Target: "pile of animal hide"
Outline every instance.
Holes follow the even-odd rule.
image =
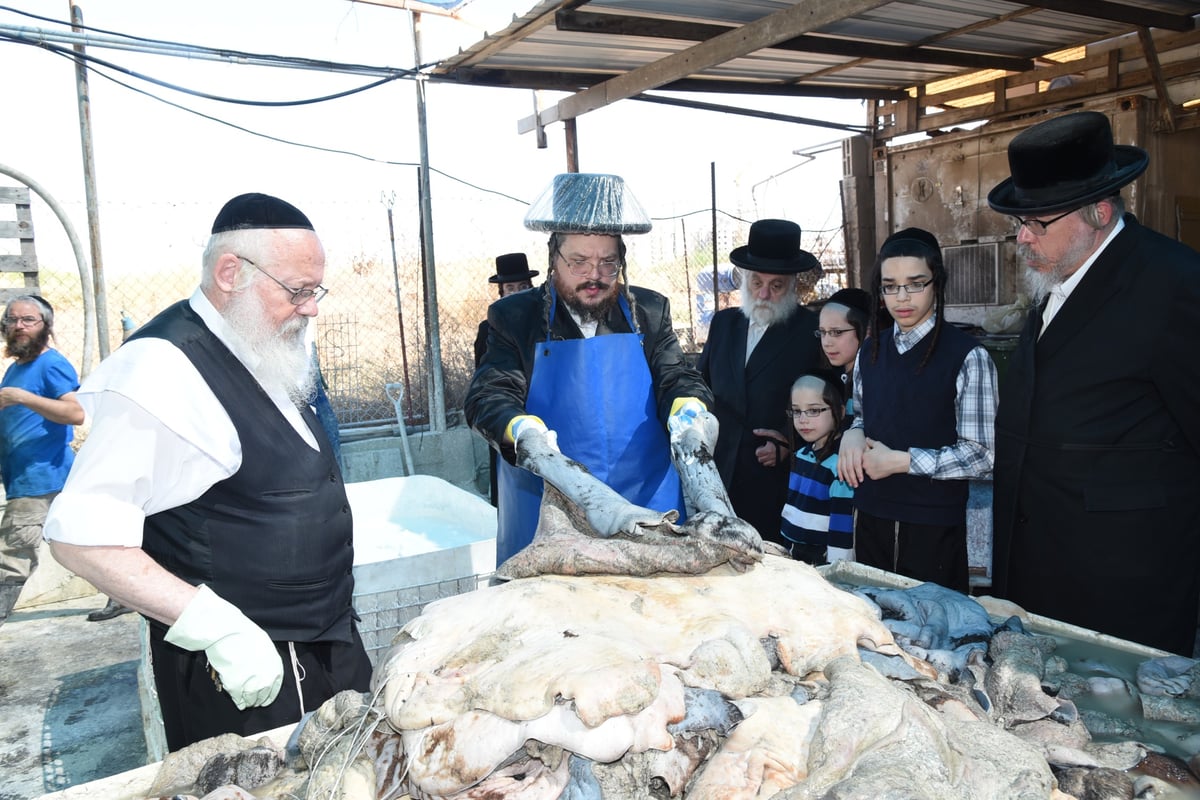
[[[537,529],[533,541],[497,568],[499,578],[519,578],[549,574],[575,575],[606,574],[646,576],[667,573],[700,574],[722,564],[744,570],[763,557],[763,542],[755,529],[736,515],[710,455],[718,433],[715,416],[703,412],[695,422],[672,431],[671,455],[685,494],[687,520],[676,526],[677,511],[661,512],[633,505],[589,473],[583,465],[563,455],[546,435],[536,432],[521,436],[516,455],[518,465],[543,478],[545,487]]]
[[[1200,752],[1200,668],[1189,659],[1153,659],[1140,664],[1135,681],[1057,656],[1055,639],[1028,633],[1016,618],[997,625],[974,599],[929,583],[905,590],[833,585],[810,566],[768,552],[753,529],[735,517],[709,457],[716,424],[702,414],[698,424],[672,433],[672,453],[688,499],[688,520],[630,505],[537,435],[522,438],[517,460],[548,482],[534,543],[500,568],[509,581],[432,603],[402,629],[374,675],[372,696],[345,691],[318,709],[283,753],[254,742],[159,780],[160,793],[207,795],[210,800],[307,797],[352,800],[589,800],[639,798],[706,800],[841,798],[919,798],[923,800],[1169,798],[1198,787],[1184,760],[1162,754],[1141,721],[1160,718],[1194,735],[1176,737],[1185,756]],[[1136,724],[1112,704],[1141,704]],[[191,768],[205,777],[190,788],[180,776]]]
[[[973,599],[928,583],[906,590],[835,586],[805,564],[769,555],[748,571],[723,566],[701,576],[546,576],[517,580],[433,603],[403,629],[375,677],[374,697],[346,691],[318,709],[284,753],[263,742],[212,740],[168,757],[154,795],[206,795],[209,800],[307,797],[352,800],[683,798],[702,800],[901,797],[928,800],[1008,798],[1184,798],[1200,791],[1187,763],[1153,744],[1152,714],[1193,735],[1176,749],[1200,749],[1196,729],[1198,662],[1173,656],[1141,661],[1134,677],[1119,678],[1099,663],[1077,663],[1056,654],[1056,639],[1026,632],[1015,618],[995,625]],[[1145,711],[1120,717],[1098,710],[1117,695]]]

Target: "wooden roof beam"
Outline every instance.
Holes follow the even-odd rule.
[[[796,4],[707,40],[692,47],[596,85],[560,101],[534,118],[527,118],[519,121],[518,130],[525,131],[534,130],[537,126],[576,117],[618,101],[699,73],[711,67],[768,47],[844,18],[866,12],[887,4],[890,0],[800,0]]]
[[[656,88],[666,91],[739,94],[765,96],[898,100],[908,96],[904,90],[868,86],[812,85],[799,85],[778,82],[744,81],[735,82],[700,78],[684,78]],[[435,74],[430,77],[432,81],[442,83],[463,83],[480,86],[575,92],[617,77],[614,73],[585,73],[558,71],[470,68],[456,70],[446,75]]]

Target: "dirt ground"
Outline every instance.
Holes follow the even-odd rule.
[[[86,613],[105,604],[103,595],[92,596],[17,610],[0,629],[0,776],[0,800],[26,800],[147,764],[147,755],[138,690],[139,631],[137,614],[128,614],[100,622],[87,622]]]

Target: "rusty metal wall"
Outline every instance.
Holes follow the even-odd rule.
[[[976,130],[949,133],[918,142],[875,147],[869,163],[873,171],[874,209],[858,212],[874,214],[873,220],[853,219],[854,206],[847,206],[847,228],[874,225],[876,241],[882,242],[890,233],[913,225],[933,232],[944,247],[963,247],[954,257],[964,268],[980,271],[962,280],[974,305],[980,283],[987,281],[988,253],[997,251],[996,304],[1012,303],[1017,294],[1019,270],[1015,252],[1015,230],[1012,220],[989,209],[986,199],[989,191],[1009,175],[1007,148],[1011,139],[1031,125],[1049,117],[1039,113],[1023,119],[984,126]],[[1188,210],[1200,201],[1200,131],[1194,128],[1169,132],[1162,129],[1154,100],[1139,95],[1086,105],[1111,117],[1116,143],[1137,145],[1150,151],[1150,167],[1145,175],[1123,191],[1129,209],[1144,224],[1177,239],[1187,227]],[[864,258],[857,265],[866,284],[872,264]]]

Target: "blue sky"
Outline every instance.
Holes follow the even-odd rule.
[[[394,197],[397,212],[410,213],[416,181],[412,165],[419,159],[413,82],[398,81],[340,100],[297,107],[268,109],[203,100],[122,76],[131,85],[219,120],[282,140],[277,142],[198,116],[91,75],[91,113],[105,264],[110,274],[155,266],[196,264],[212,217],[226,199],[245,190],[283,195],[310,214],[327,243],[331,266],[358,256],[380,257],[387,249],[385,198]],[[825,153],[809,164],[791,152],[838,138],[833,130],[627,101],[579,118],[581,170],[621,174],[652,216],[664,217],[708,206],[710,163],[716,162],[719,207],[747,218],[786,215],[810,231],[839,222],[837,183],[841,170],[840,152]],[[414,65],[407,12],[339,0],[210,0],[202,5],[138,0],[99,0],[81,5],[86,26],[212,47],[403,68]],[[562,125],[550,126],[548,149],[537,150],[533,136],[516,133],[517,120],[532,113],[532,92],[432,84],[427,93],[431,166],[476,186],[530,202],[565,165]],[[17,93],[0,128],[0,163],[29,174],[66,206],[81,237],[87,229],[74,67],[68,60],[38,48],[0,41],[0,67]],[[259,101],[312,98],[367,84],[368,78],[173,58],[92,47],[90,54],[170,83],[216,95]],[[440,232],[456,215],[495,252],[525,249],[542,238],[521,228],[524,206],[446,181],[434,181],[434,215]],[[867,112],[854,101],[744,99],[706,96],[697,98],[861,125]],[[426,60],[483,37],[483,30],[427,16],[424,29]],[[43,263],[69,263],[69,248],[49,213],[38,212],[39,248]],[[490,28],[536,1],[483,0],[466,8],[491,15]],[[13,8],[57,19],[67,17],[67,3],[9,2]],[[0,25],[52,27],[1,9]],[[449,256],[460,242],[438,234],[438,250]],[[356,155],[325,153],[283,142],[347,151]]]

